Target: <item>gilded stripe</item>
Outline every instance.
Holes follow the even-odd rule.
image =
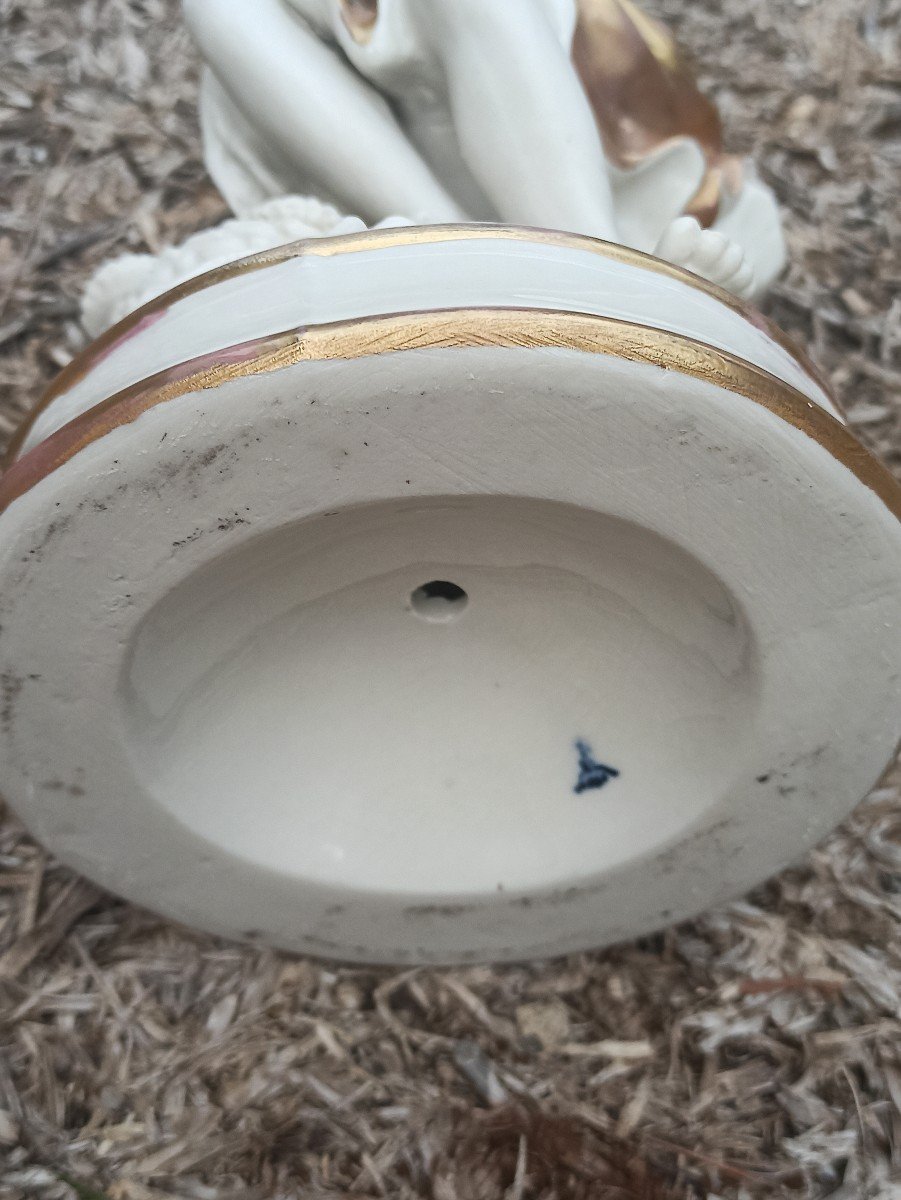
[[[642,252],[587,236],[548,229],[471,223],[455,225],[409,226],[364,231],[327,238],[311,238],[283,245],[227,264],[190,279],[144,304],[95,339],[58,374],[17,428],[2,459],[5,466],[14,462],[38,417],[58,398],[84,378],[97,362],[108,354],[141,324],[158,315],[182,299],[227,280],[295,258],[308,256],[329,257],[386,248],[485,239],[531,242],[592,252],[611,261],[640,267],[685,283],[725,304],[782,347],[842,411],[832,387],[808,356],[777,326],[756,309],[725,290],[684,269]]]
[[[343,360],[398,351],[469,347],[561,348],[611,356],[672,370],[716,385],[760,405],[812,438],[860,479],[901,520],[901,486],[843,424],[791,386],[735,356],[680,335],[610,318],[550,310],[486,308],[445,310],[363,318],[304,328],[257,341],[189,362],[135,384],[82,413],[11,466],[0,483],[0,511],[88,445],[155,406],[190,392],[215,388],[240,377],[262,374],[305,361]]]

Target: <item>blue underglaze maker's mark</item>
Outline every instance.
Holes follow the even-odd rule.
[[[575,794],[581,794],[588,790],[601,788],[611,780],[618,777],[620,773],[617,769],[597,761],[593,756],[590,745],[582,739],[578,739],[575,743],[575,747],[578,753],[578,766],[579,774],[574,790]]]

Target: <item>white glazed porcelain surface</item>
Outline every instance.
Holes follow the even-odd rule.
[[[90,336],[95,337],[149,301],[182,283],[226,264],[303,239],[326,236],[331,237],[364,231],[366,227],[359,218],[343,217],[333,208],[310,198],[286,196],[263,203],[243,219],[228,219],[211,228],[197,232],[178,245],[169,247],[157,254],[128,254],[106,262],[90,278],[83,294],[81,305],[81,322]],[[388,217],[375,228],[410,225],[408,220]]]
[[[651,263],[621,261],[605,244],[588,239],[542,240],[540,235],[488,227],[456,233],[437,227],[429,230],[397,229],[369,242],[330,243],[325,251],[314,241],[301,243],[282,261],[215,282],[157,309],[109,347],[87,376],[75,382],[39,416],[25,443],[29,449],[100,399],[180,362],[235,344],[300,326],[393,312],[466,307],[511,307],[567,310],[608,316],[674,332],[735,354],[799,389],[834,415],[836,407],[804,367],[760,325],[703,289],[687,273],[682,279],[654,271]]]
[[[795,396],[793,421],[696,371],[677,337],[666,362],[627,361],[598,336],[568,337],[566,314],[553,318],[559,344],[539,345],[532,332],[542,313],[510,313],[517,344],[495,346],[487,313],[479,346],[452,311],[430,348],[408,349],[431,320],[426,313],[403,316],[393,342],[364,321],[348,326],[357,348],[320,361],[313,352],[210,375],[96,436],[76,421],[58,434],[73,450],[36,475],[0,516],[0,659],[4,788],[20,814],[57,855],[116,891],[184,921],[297,949],[359,960],[444,962],[557,953],[627,937],[689,914],[747,888],[822,836],[878,776],[896,741],[901,651],[901,537],[884,498],[802,427],[804,402]],[[223,337],[236,310],[250,323],[269,293],[279,315],[359,313],[404,268],[406,287],[461,289],[469,271],[532,299],[558,296],[578,310],[593,295],[663,321],[662,298],[680,297],[679,321],[721,302],[654,269],[499,238],[284,261],[175,301],[179,322],[138,325],[130,342],[147,366],[185,353],[179,331]],[[122,384],[110,354],[88,371],[81,405]],[[423,607],[418,589],[439,579],[466,591],[465,607]],[[725,305],[709,322],[745,349],[755,327]],[[840,440],[850,437],[837,421],[821,415],[819,427]],[[14,467],[20,478],[45,453],[42,446]]]

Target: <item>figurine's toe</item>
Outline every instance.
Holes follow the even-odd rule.
[[[693,258],[695,263],[695,269],[700,273],[712,279],[718,278],[722,271],[722,260],[730,245],[730,241],[724,234],[711,230],[702,230]]]
[[[729,282],[729,290],[742,298],[750,298],[753,293],[755,284],[755,274],[752,264],[745,261],[739,270]]]
[[[720,258],[716,277],[713,281],[727,286],[733,278],[745,264],[745,255],[741,246],[735,242],[730,242]]]
[[[672,222],[664,232],[658,244],[656,251],[657,256],[684,266],[693,255],[699,243],[702,231],[696,219],[689,216],[683,216]]]
[[[655,251],[657,256],[695,273],[743,298],[749,297],[753,291],[755,280],[753,268],[748,262],[742,246],[727,235],[717,230],[703,229],[693,217],[683,216],[671,223],[662,236]]]

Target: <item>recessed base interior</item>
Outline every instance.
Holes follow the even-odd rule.
[[[500,889],[537,890],[590,874],[665,844],[717,802],[741,768],[757,697],[754,641],[741,613],[718,579],[694,557],[648,530],[609,516],[547,500],[476,496],[373,504],[320,515],[257,538],[198,570],[149,612],[134,638],[119,693],[131,756],[149,796],[210,842],[269,870],[341,888],[436,895],[491,894]]]

